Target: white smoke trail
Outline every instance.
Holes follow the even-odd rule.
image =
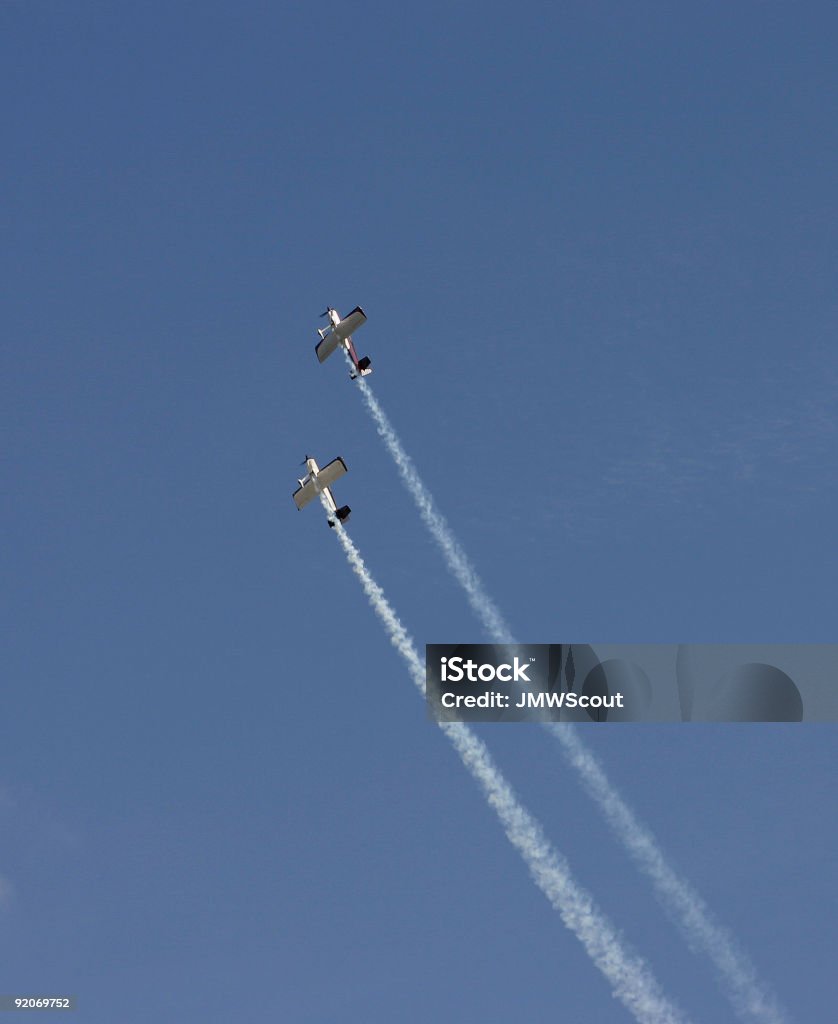
[[[609,982],[615,995],[641,1024],[685,1024],[687,1018],[663,993],[644,960],[626,948],[612,925],[596,906],[590,894],[575,882],[566,861],[548,843],[540,826],[521,804],[493,761],[485,745],[463,723],[441,723],[440,725],[497,815],[509,840],[522,856],[536,884],[582,944],[592,961]],[[395,648],[402,657],[420,693],[425,691],[424,668],[410,637],[372,576],[345,530],[337,523],[335,531],[348,560]]]
[[[665,909],[680,927],[692,949],[703,951],[714,965],[737,1015],[742,1019],[770,1024],[782,1024],[788,1019],[785,1011],[758,976],[755,967],[730,933],[716,920],[698,892],[670,866],[652,834],[636,817],[607,777],[599,761],[568,723],[555,723],[546,726],[563,746],[565,755],[580,777],[584,787],[598,805],[606,820],[639,869],[652,883],[654,891]]]
[[[649,879],[656,896],[681,929],[692,949],[703,952],[715,967],[722,987],[740,1018],[760,1024],[784,1024],[789,1018],[767,986],[758,976],[754,965],[728,932],[715,920],[703,899],[669,864],[654,837],[639,821],[607,777],[601,765],[570,725],[555,724],[547,727],[562,745],[564,753],[620,842],[641,872]],[[495,643],[516,643],[512,632],[488,594],[412,463],[389,420],[366,382],[359,378],[363,400],[425,524],[440,548],[450,572],[460,582],[477,617]]]
[[[486,592],[484,586],[443,516],[438,511],[430,493],[419,476],[391,424],[366,381],[358,377],[361,395],[369,412],[376,424],[377,430],[395,463],[404,484],[413,498],[422,519],[442,550],[450,571],[461,585],[478,618],[495,641],[501,643],[513,642],[511,632],[503,617]]]

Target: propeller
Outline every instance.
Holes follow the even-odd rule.
[[[324,312],[320,314],[320,317],[327,317],[332,310],[331,307],[327,307],[327,308]]]
[[[298,465],[306,465],[307,461],[312,457],[307,454],[304,456],[304,460]]]

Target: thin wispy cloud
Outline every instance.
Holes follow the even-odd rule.
[[[719,376],[712,383],[675,396],[641,378],[632,381],[633,402],[603,412],[595,451],[583,443],[584,458],[569,451],[565,472],[572,484],[546,501],[551,515],[576,536],[598,535],[611,519],[599,510],[612,510],[618,501],[624,515],[687,507],[711,517],[729,516],[731,507],[752,508],[755,498],[787,514],[799,508],[801,496],[822,493],[838,484],[838,417],[834,397],[838,382],[834,357],[824,354],[801,365],[790,364],[756,368],[747,381]]]

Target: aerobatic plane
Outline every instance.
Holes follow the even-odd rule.
[[[358,358],[350,335],[365,323],[367,318],[363,310],[358,306],[346,317],[342,319],[336,310],[330,307],[320,315],[329,318],[330,326],[317,330],[321,340],[316,346],[316,352],[319,362],[324,362],[339,346],[343,346],[348,353],[353,365],[350,375],[352,379],[365,376],[372,372],[370,357]]]
[[[321,470],[314,459],[306,454],[304,464],[307,468],[307,474],[298,481],[300,485],[292,496],[299,511],[322,493],[328,508],[328,525],[334,528],[336,520],[345,523],[349,518],[351,510],[348,505],[337,507],[331,492],[330,487],[336,480],[347,472],[347,468],[341,457],[336,458]]]

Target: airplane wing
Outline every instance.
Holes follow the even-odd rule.
[[[318,472],[317,480],[321,487],[330,487],[336,480],[347,472],[347,468],[342,458],[339,456]]]
[[[308,480],[305,484],[297,489],[292,495],[298,510],[303,508],[317,496],[317,491],[313,480]]]
[[[326,337],[317,344],[315,349],[319,362],[322,363],[335,351],[342,339],[336,333],[334,328]]]
[[[344,340],[347,338],[365,323],[367,318],[361,307],[357,307],[339,322],[333,330],[333,333],[337,335],[339,340]]]

